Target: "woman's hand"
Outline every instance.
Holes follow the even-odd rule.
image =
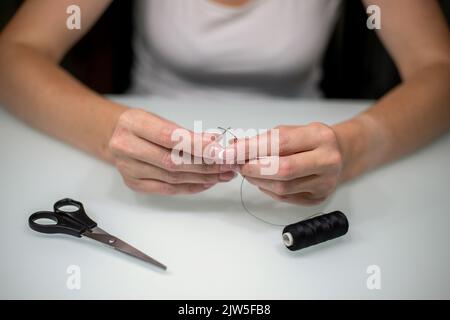
[[[333,128],[321,123],[312,123],[305,126],[281,126],[277,127],[279,134],[279,166],[274,175],[263,175],[261,169],[267,166],[267,161],[263,162],[262,159],[251,159],[245,164],[239,166],[239,170],[243,177],[262,191],[277,200],[298,204],[311,205],[319,203],[326,199],[335,189],[338,183],[343,164],[343,157],[341,153],[336,134]],[[257,136],[246,140],[239,140],[234,146],[234,153],[238,150],[248,150],[250,144],[261,136]],[[238,143],[246,143],[248,147],[239,147]],[[268,156],[276,156],[269,149]],[[270,131],[266,139],[270,141]]]
[[[186,164],[175,165],[172,158],[172,150],[178,141],[172,141],[172,133],[180,127],[174,123],[140,109],[129,109],[121,114],[109,143],[110,152],[113,156],[115,164],[127,185],[134,191],[146,193],[171,194],[191,194],[200,192],[208,189],[217,183],[223,181],[229,181],[235,177],[235,173],[225,166],[216,164]],[[203,148],[212,143],[211,134],[201,134],[198,141],[202,141]],[[194,156],[202,157],[202,153]],[[189,132],[193,137],[195,133]],[[196,150],[193,146],[190,150]]]

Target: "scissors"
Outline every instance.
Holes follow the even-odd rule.
[[[38,232],[48,234],[65,234],[81,238],[83,236],[93,239],[109,246],[117,250],[135,257],[165,270],[168,268],[165,265],[159,262],[118,238],[106,232],[97,226],[96,222],[89,218],[85,211],[82,203],[69,198],[65,198],[54,203],[54,211],[39,211],[30,215],[29,220],[29,225],[31,229]],[[42,224],[38,223],[38,219],[48,219],[53,220],[56,224]],[[69,210],[66,208],[71,208],[76,210]]]

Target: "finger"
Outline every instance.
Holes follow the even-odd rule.
[[[318,176],[313,175],[311,176],[305,177],[289,181],[269,180],[265,179],[251,178],[247,177],[246,180],[250,183],[262,189],[278,195],[286,195],[295,194],[303,192],[309,192],[314,193],[319,188],[321,180]]]
[[[315,198],[312,194],[308,193],[302,193],[290,195],[278,195],[269,191],[262,189],[260,189],[261,191],[269,196],[275,200],[283,202],[290,203],[298,205],[302,205],[309,206],[316,205],[322,202],[326,199],[326,197],[320,198]]]
[[[195,133],[187,129],[181,127],[175,123],[143,110],[135,109],[134,112],[125,114],[123,122],[126,122],[126,126],[135,134],[140,137],[155,144],[159,145],[168,149],[175,149],[180,150],[198,157],[203,157],[204,151],[211,143],[216,146],[219,144],[213,142],[217,135],[210,133]]]
[[[205,174],[222,173],[220,172],[230,171],[230,169],[220,165],[216,164],[209,165],[203,164],[202,160],[197,158],[198,161],[194,162],[194,159],[190,156],[185,159],[189,163],[175,162],[177,157],[169,150],[136,136],[131,133],[126,133],[115,139],[112,145],[112,149],[115,155],[120,158],[133,158],[169,171],[192,172]]]
[[[135,179],[127,177],[124,177],[124,181],[128,187],[134,191],[142,193],[146,193],[166,195],[185,194],[193,194],[201,192],[206,190],[212,187],[214,185],[192,184],[171,184],[164,182],[156,180],[146,179]]]
[[[280,157],[271,157],[255,160],[251,160],[245,164],[239,166],[239,172],[245,177],[261,178],[265,179],[286,181],[321,173],[321,167],[317,166],[317,157],[314,151],[309,151],[298,154]]]
[[[269,131],[253,137],[243,139],[239,139],[228,147],[225,152],[226,157],[234,157],[240,163],[245,160],[255,159],[259,157],[272,156],[281,156],[294,154],[300,152],[309,151],[314,149],[320,144],[319,126],[311,125],[306,126],[280,126]]]
[[[217,174],[203,174],[184,172],[171,172],[135,159],[127,158],[129,159],[120,159],[116,161],[116,165],[121,173],[132,178],[139,179],[154,179],[173,184],[189,183],[206,184],[215,184],[219,182],[227,182],[235,178],[236,174],[230,171]]]

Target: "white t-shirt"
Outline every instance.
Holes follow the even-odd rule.
[[[256,96],[271,95],[285,97],[320,97],[318,85],[321,75],[321,60],[333,28],[340,0],[253,0],[240,7],[229,7],[210,0],[137,0],[136,17],[136,29],[134,43],[135,62],[133,67],[132,92],[140,94],[152,94],[171,97],[225,94]]]

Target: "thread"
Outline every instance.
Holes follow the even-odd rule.
[[[321,243],[337,238],[346,234],[349,227],[348,221],[345,215],[339,211],[335,211],[330,213],[321,215],[316,217],[304,220],[287,226],[283,229],[282,238],[285,245],[288,249],[294,251],[298,250]]]
[[[258,216],[251,211],[247,206],[244,200],[244,194],[243,189],[245,181],[245,177],[242,177],[240,188],[240,201],[242,206],[247,213],[251,216],[264,223],[272,226],[281,227],[285,227],[285,225],[283,224],[278,224],[264,219]],[[316,216],[322,213],[315,213],[302,219],[302,221],[313,217]]]

